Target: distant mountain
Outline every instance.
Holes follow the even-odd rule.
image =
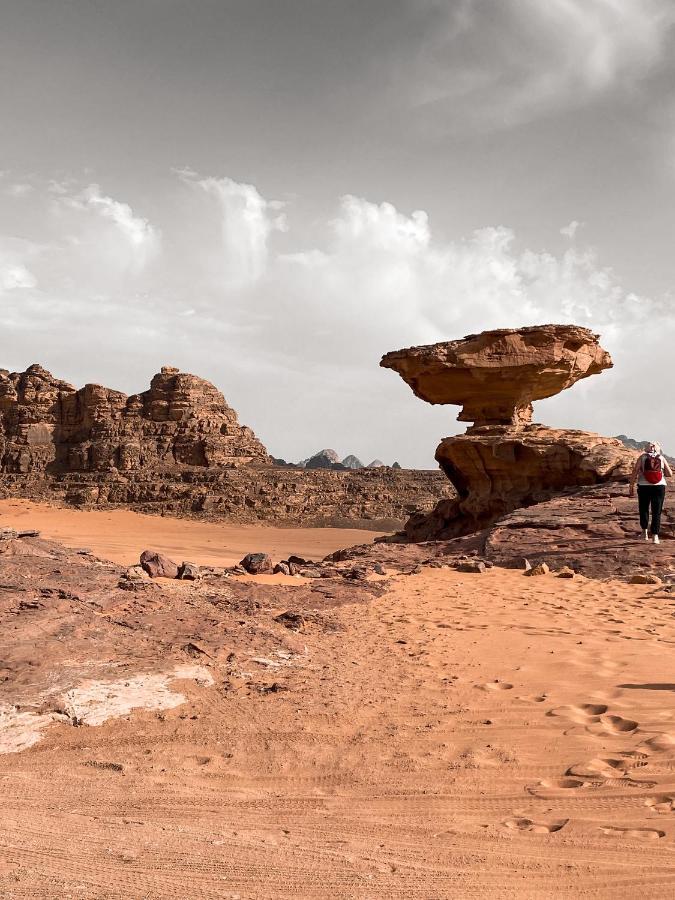
[[[340,458],[334,449],[323,449],[301,463],[306,469],[328,469],[332,468],[336,465],[340,465]]]
[[[639,441],[622,434],[620,435],[614,436],[623,443],[627,448],[637,450],[644,451],[650,442],[648,441]],[[663,452],[663,455],[670,464],[675,464],[675,458]]]
[[[375,459],[368,464],[367,468],[374,468],[385,467],[385,463],[378,459]]]
[[[342,466],[348,469],[360,469],[364,467],[363,463],[353,454],[349,454],[341,462]]]

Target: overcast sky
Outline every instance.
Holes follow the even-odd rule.
[[[462,430],[455,407],[433,407],[420,401],[393,372],[377,368],[382,353],[410,345],[452,339],[488,328],[572,321],[599,331],[616,367],[534,407],[535,421],[658,440],[675,453],[675,420],[671,414],[675,347],[674,259],[675,209],[675,0],[48,0],[5,0],[0,6],[0,172],[0,367],[21,371],[36,360],[77,386],[93,381],[132,393],[144,389],[161,365],[174,365],[212,380],[274,455],[296,461],[323,447],[429,468],[439,439]]]

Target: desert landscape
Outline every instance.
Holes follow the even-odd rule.
[[[5,499],[0,501],[0,612],[5,639],[0,664],[0,780],[2,795],[0,890],[3,897],[144,898],[616,897],[669,896],[675,889],[675,711],[669,699],[675,689],[673,594],[673,513],[665,508],[661,545],[644,547],[626,485],[637,452],[611,438],[531,424],[531,402],[612,365],[594,334],[573,325],[495,331],[384,357],[425,400],[427,378],[441,402],[464,404],[467,434],[442,440],[436,455],[452,483],[433,509],[421,506],[395,534],[363,529],[363,507],[350,529],[233,520],[197,508],[183,518],[139,512],[123,498],[85,502],[58,494],[61,477],[102,458],[101,479],[122,479],[123,436],[86,407],[70,433],[62,425],[71,386],[59,387],[41,372],[5,376],[1,421]],[[237,473],[254,484],[262,465],[234,453],[215,464],[200,455],[215,413],[189,397],[175,413],[176,389],[192,377],[164,372],[164,399],[133,420],[137,463],[146,483],[181,484],[190,472]],[[378,475],[394,499],[401,474],[389,469]],[[170,448],[162,458],[144,448],[181,446],[186,463]],[[296,469],[294,479],[316,476]]]
[[[0,509],[0,900],[675,900],[675,419],[672,414],[675,301],[672,237],[675,232],[675,0],[1,0],[0,16]]]

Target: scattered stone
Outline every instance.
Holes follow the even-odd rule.
[[[271,573],[273,569],[272,561],[269,555],[265,553],[248,553],[239,563],[247,573],[255,575],[260,574]]]
[[[184,561],[181,565],[177,577],[182,580],[186,580],[195,581],[200,579],[201,575],[200,568],[196,564]]]
[[[123,772],[123,765],[118,763],[110,762],[102,762],[94,760],[89,760],[84,763],[84,765],[101,770],[119,772]]]
[[[289,564],[283,561],[278,563],[274,566],[273,573],[276,574],[289,575],[291,574]]]
[[[373,571],[375,574],[382,575],[386,575],[386,572],[384,568],[381,563],[375,563],[373,567]]]
[[[152,578],[161,577],[176,579],[179,571],[178,565],[166,556],[156,551],[146,550],[141,554],[140,563],[142,567]]]
[[[465,573],[484,573],[486,570],[486,564],[480,560],[471,560],[469,561],[459,562],[456,566],[457,571]]]
[[[657,585],[662,584],[662,579],[657,575],[649,573],[637,573],[630,576],[628,580],[630,584],[642,584]]]
[[[0,528],[0,541],[8,541],[17,539],[19,535],[17,531],[9,528]]]
[[[536,576],[545,575],[550,572],[550,567],[544,562],[542,562],[537,565],[525,571],[524,574],[528,576]]]
[[[289,610],[275,617],[274,621],[293,631],[299,631],[305,628],[306,620],[302,614]]]
[[[308,559],[295,555],[290,555],[287,561],[289,565],[294,564],[298,566],[311,566],[315,564],[313,560]]]
[[[561,569],[556,572],[556,577],[566,579],[571,579],[575,577],[575,570],[567,566],[563,566]]]
[[[150,576],[146,570],[140,565],[136,565],[128,568],[127,569],[122,577],[131,580],[139,580],[146,581]]]

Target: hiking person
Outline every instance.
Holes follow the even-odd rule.
[[[655,442],[650,442],[644,451],[636,461],[630,478],[629,496],[633,497],[635,493],[635,485],[637,480],[638,505],[639,509],[640,525],[643,531],[645,540],[649,540],[650,532],[649,514],[651,509],[651,533],[655,545],[659,543],[660,524],[661,514],[665,498],[666,486],[665,474],[672,478],[673,473],[667,461],[663,455],[659,444]]]

